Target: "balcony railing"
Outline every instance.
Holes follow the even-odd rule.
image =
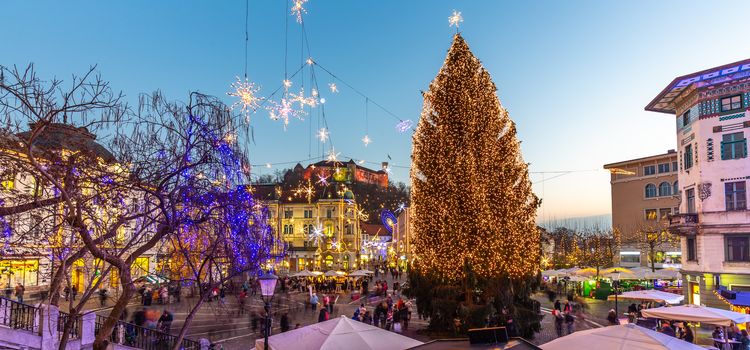
[[[137,325],[121,321],[117,321],[113,331],[109,338],[111,342],[140,349],[151,350],[168,350],[173,348],[177,340],[177,336],[153,329],[137,326]],[[180,348],[186,350],[200,350],[200,343],[186,338],[182,340]],[[95,333],[98,334],[107,318],[102,316],[97,316],[95,326]]]
[[[74,321],[72,326],[69,331],[69,339],[79,339],[81,320],[81,316],[77,315]],[[58,321],[58,331],[60,338],[62,336],[66,322],[70,319],[71,315],[68,313],[60,311]]]
[[[681,225],[690,225],[698,223],[698,214],[691,213],[689,214],[675,214],[669,216],[669,222],[670,226]]]
[[[36,322],[36,317],[39,313],[39,309],[33,306],[21,303],[8,299],[0,297],[0,325],[3,325],[13,329],[17,329],[26,330],[32,332],[38,331],[38,325]]]

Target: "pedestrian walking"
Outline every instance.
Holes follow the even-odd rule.
[[[329,315],[328,310],[324,305],[320,310],[318,320],[318,322],[323,322],[328,320],[329,319]]]
[[[317,310],[317,306],[319,301],[319,299],[316,293],[312,293],[311,297],[310,298],[311,309],[314,311]]]
[[[555,301],[554,305],[554,309],[559,310],[557,311],[562,311],[561,307],[561,303],[560,303],[559,299]]]
[[[552,313],[554,320],[555,328],[557,336],[560,337],[563,335],[563,328],[564,318],[561,313],[560,310],[554,309]]]
[[[572,313],[573,312],[569,312],[564,314],[564,318],[566,326],[567,334],[571,334],[574,332],[574,328],[575,318]]]
[[[607,319],[611,326],[612,325],[617,325],[618,323],[618,318],[615,310],[611,308],[608,314]]]
[[[280,323],[280,328],[282,333],[288,331],[290,327],[289,318],[288,314],[286,313],[285,313],[281,316]]]
[[[100,307],[105,307],[106,305],[107,295],[107,291],[104,287],[100,288],[98,292],[99,296],[100,303]]]
[[[19,303],[23,303],[23,299],[25,290],[25,287],[21,284],[20,283],[16,285],[15,291],[15,295]]]
[[[158,328],[163,332],[169,334],[171,329],[171,325],[173,321],[173,315],[170,313],[165,309],[164,309],[162,314],[158,321]]]

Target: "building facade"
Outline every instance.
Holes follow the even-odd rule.
[[[678,212],[678,162],[676,150],[671,150],[666,153],[603,165],[605,169],[610,171],[612,211],[612,227],[620,233],[620,251],[615,256],[615,265],[626,267],[651,266],[651,247],[647,234],[652,233],[651,239],[654,244],[654,268],[680,267],[681,259],[681,252],[678,241],[664,232],[667,225],[668,216]]]
[[[750,291],[750,213],[747,209],[746,194],[747,183],[750,178],[750,161],[747,156],[747,136],[750,130],[750,59],[682,76],[675,79],[646,106],[646,110],[674,115],[678,165],[679,213],[670,217],[669,230],[680,236],[683,259],[684,292],[689,303],[726,308],[727,300],[720,296],[723,289],[742,293]]]
[[[60,251],[72,249],[83,245],[74,239],[72,243],[62,237],[78,237],[61,222],[61,215],[50,215],[51,211],[62,213],[62,204],[54,204],[50,207],[34,209],[0,218],[3,246],[0,252],[0,288],[23,284],[31,297],[49,289],[53,273],[60,267]],[[96,142],[96,136],[86,129],[59,123],[51,123],[35,138],[33,147],[42,166],[54,167],[43,155],[56,154],[63,158],[70,154],[88,153],[111,168],[119,167],[115,158],[105,147]],[[43,201],[55,196],[53,187],[47,182],[34,176],[29,171],[20,171],[21,167],[4,164],[0,168],[0,202],[4,205],[20,204],[12,201]],[[70,287],[81,293],[100,278],[107,265],[99,259],[85,257],[74,262],[70,268]],[[0,152],[4,152],[4,159],[25,159],[24,153],[17,150],[15,145],[22,144],[21,140],[29,140],[29,132],[23,132],[16,135],[4,134],[0,137]],[[131,272],[133,279],[155,273],[157,268],[157,258],[156,249],[150,249],[134,261]],[[133,230],[124,227],[116,239],[102,244],[104,248],[123,249],[122,242],[126,242]],[[101,286],[116,291],[122,287],[113,268],[102,280]],[[106,215],[107,210],[101,210],[100,215]]]

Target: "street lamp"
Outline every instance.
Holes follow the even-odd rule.
[[[619,319],[618,300],[618,292],[620,276],[620,272],[616,269],[613,271],[612,278],[615,296],[615,311],[618,319]]]
[[[271,329],[271,320],[270,313],[271,301],[273,297],[278,277],[271,273],[268,272],[259,277],[259,281],[261,289],[261,295],[263,300],[265,304],[264,309],[266,313],[265,315],[264,330],[264,349],[267,350],[269,349],[268,340]]]

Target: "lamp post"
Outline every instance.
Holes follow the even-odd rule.
[[[616,269],[614,269],[612,277],[615,296],[615,311],[618,318],[619,320],[618,299],[618,292],[620,276],[620,272]]]
[[[259,277],[259,281],[261,289],[261,296],[265,304],[264,308],[265,312],[264,333],[264,349],[267,350],[269,349],[268,340],[271,329],[271,320],[270,313],[271,301],[273,297],[278,277],[271,273],[268,272]]]

